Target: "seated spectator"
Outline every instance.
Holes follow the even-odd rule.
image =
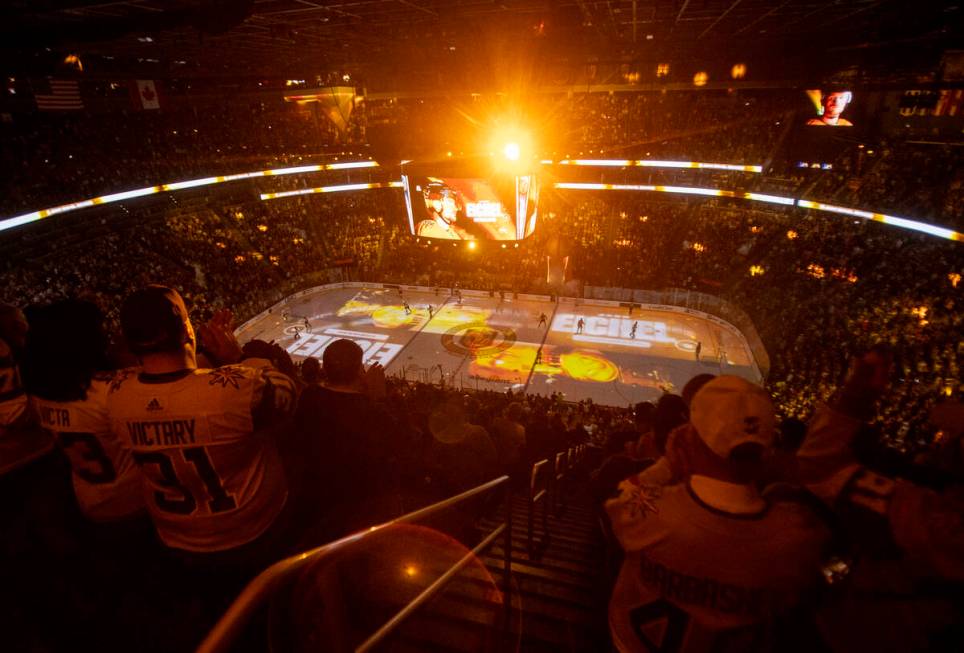
[[[632,478],[620,484],[620,495],[606,504],[613,530],[626,555],[610,604],[610,626],[616,648],[621,651],[661,651],[671,644],[675,650],[705,650],[724,640],[736,650],[753,650],[761,645],[764,630],[775,617],[792,608],[819,579],[819,564],[829,533],[815,514],[801,504],[772,501],[759,493],[755,485],[764,470],[763,461],[775,438],[775,414],[767,392],[737,376],[721,376],[706,384],[693,398],[683,482],[672,486],[645,485]]]
[[[149,286],[130,295],[121,309],[121,324],[126,342],[143,368],[119,372],[111,383],[107,406],[115,436],[130,442],[134,459],[143,473],[148,511],[165,546],[194,555],[197,560],[215,562],[230,560],[253,569],[268,563],[282,552],[285,523],[281,518],[289,493],[276,443],[265,432],[289,416],[295,407],[294,383],[261,358],[213,369],[198,369],[196,362],[197,340],[183,300],[175,290],[161,286]],[[201,329],[206,348],[221,362],[240,362],[241,351],[233,336],[230,312],[221,312]],[[201,558],[205,554],[220,554],[224,556]]]

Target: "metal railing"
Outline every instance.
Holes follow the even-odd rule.
[[[503,534],[503,589],[505,606],[509,606],[511,563],[512,509],[509,476],[502,476],[477,487],[398,518],[350,535],[322,546],[280,561],[267,568],[249,583],[198,647],[197,653],[221,653],[227,651],[256,612],[282,583],[309,563],[318,561],[366,539],[390,526],[418,521],[501,486],[505,489],[505,519],[477,545],[357,647],[355,652],[367,652],[390,635],[402,622],[430,600],[460,571]]]
[[[552,510],[554,515],[559,516],[562,512],[564,505],[564,497],[565,483],[568,470],[568,451],[561,451],[556,454],[554,461],[553,470],[551,478],[552,482],[551,501]]]
[[[548,525],[550,476],[549,472],[548,459],[543,459],[532,466],[530,476],[528,500],[528,518],[527,541],[528,552],[530,560],[535,558],[534,538],[536,505],[542,503],[542,512],[541,524],[542,532],[542,545],[547,546],[550,537]],[[543,486],[539,489],[540,478]]]

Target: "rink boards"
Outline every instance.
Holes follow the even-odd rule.
[[[354,283],[342,283],[308,289],[287,298],[239,327],[236,334],[242,343],[255,339],[278,342],[298,361],[310,356],[320,359],[327,345],[340,337],[354,340],[362,347],[366,364],[381,363],[389,375],[464,388],[544,394],[561,393],[568,402],[590,398],[596,403],[621,406],[656,399],[665,391],[679,393],[686,382],[698,373],[736,374],[759,383],[762,377],[743,335],[736,328],[714,316],[679,307],[646,305],[632,310],[616,302],[528,295],[504,295],[463,289],[460,296],[448,289]]]

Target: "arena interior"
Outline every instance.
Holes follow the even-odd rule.
[[[0,449],[0,650],[39,653],[90,651],[757,652],[962,651],[964,646],[964,419],[960,363],[964,354],[964,16],[956,3],[894,0],[355,0],[54,0],[17,2],[0,8]]]

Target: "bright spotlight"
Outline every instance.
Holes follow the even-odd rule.
[[[503,150],[504,155],[506,159],[513,161],[519,161],[521,154],[521,150],[519,144],[514,142],[511,142],[506,144]]]
[[[467,246],[469,250],[475,250],[477,246],[476,242],[472,240],[468,241]]]

